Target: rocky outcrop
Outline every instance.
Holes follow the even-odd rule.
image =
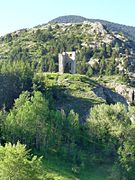
[[[97,87],[93,89],[94,93],[99,97],[103,98],[108,104],[114,104],[119,102],[123,104],[128,105],[127,100],[125,97],[118,93],[113,91],[110,89],[104,86],[99,85],[98,87],[97,85]]]
[[[107,103],[112,104],[110,103],[115,103],[119,102],[123,104],[130,105],[134,103],[135,101],[135,88],[127,86],[128,85],[124,85],[116,83],[111,83],[103,85],[98,85],[97,87],[93,89],[94,93],[99,97],[103,98]]]
[[[100,59],[93,58],[92,57],[88,63],[93,69],[97,69],[100,61]]]
[[[107,32],[103,26],[100,22],[93,22],[95,23],[91,22],[85,21],[83,23],[84,27],[85,25],[89,25],[90,27],[88,31],[89,34],[94,34],[92,33],[101,34],[99,35],[103,36],[107,34]]]
[[[125,85],[118,85],[117,87],[116,85],[115,91],[119,94],[126,98],[128,103],[129,103],[129,104],[134,102],[135,100],[135,88],[129,87],[128,87]]]

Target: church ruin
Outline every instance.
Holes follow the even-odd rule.
[[[76,72],[76,61],[75,57],[76,57],[75,51],[71,51],[73,52],[64,52],[60,54],[59,55],[58,60],[59,58],[59,72],[60,74],[67,73],[75,74]]]

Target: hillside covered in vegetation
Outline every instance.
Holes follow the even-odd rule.
[[[78,23],[51,23],[30,29],[24,29],[16,31],[0,38],[0,144],[0,180],[8,179],[25,180],[61,179],[62,180],[76,179],[81,180],[121,180],[134,180],[135,176],[135,83],[134,78],[135,70],[133,45],[128,38],[121,32],[112,32],[99,22],[80,22]],[[67,73],[61,74],[58,73],[58,54],[65,51],[76,51],[76,64],[77,74],[72,74]]]
[[[76,51],[77,69],[77,73],[81,74],[85,74],[89,76],[95,74],[106,75],[117,74],[122,73],[123,75],[127,72],[134,72],[134,53],[133,51],[134,47],[128,38],[124,36],[123,32],[111,32],[99,22],[93,22],[95,23],[87,22],[76,24],[48,24],[40,27],[29,29],[23,29],[12,33],[0,38],[0,60],[9,60],[16,61],[18,60],[29,61],[35,69],[40,70],[44,72],[58,72],[58,53],[65,51]]]
[[[50,22],[55,23],[81,23],[85,21],[96,22],[100,22],[105,26],[107,27],[109,31],[113,31],[120,32],[124,33],[129,39],[135,41],[135,27],[131,26],[124,25],[120,24],[107,21],[99,19],[91,19],[80,16],[72,15],[69,15],[65,16],[61,16],[50,21]]]

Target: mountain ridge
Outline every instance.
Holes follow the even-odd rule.
[[[58,72],[58,54],[64,51],[68,52],[71,51],[76,51],[77,68],[76,72],[80,74],[87,74],[88,76],[100,74],[110,74],[118,74],[118,72],[129,73],[127,72],[134,73],[135,61],[135,41],[132,43],[129,39],[125,37],[124,33],[109,31],[102,23],[95,21],[97,22],[83,21],[87,19],[76,16],[67,16],[70,23],[73,17],[74,22],[81,21],[84,22],[79,24],[75,23],[71,23],[67,24],[63,23],[54,23],[49,22],[48,24],[33,28],[29,29],[22,29],[6,35],[0,38],[0,60],[10,60],[15,61],[19,60],[28,61],[33,64],[33,66],[38,71],[39,69],[45,72]],[[63,22],[60,18],[58,22]],[[66,20],[63,16],[64,20]]]
[[[99,19],[91,19],[80,16],[72,15],[68,15],[64,16],[60,16],[48,22],[49,23],[57,23],[55,22],[60,23],[82,23],[84,21],[97,22],[97,21],[101,23],[105,26],[106,26],[109,31],[112,30],[110,31],[123,32],[130,40],[134,40],[135,42],[135,28],[134,26],[130,26],[121,24],[108,21]]]
[[[128,39],[133,42],[135,46],[135,27],[133,26],[126,25],[112,22],[106,20],[96,19],[85,18],[85,17],[77,15],[66,15],[64,16],[60,16],[49,21],[45,23],[34,26],[33,28],[39,28],[48,24],[55,23],[83,23],[84,21],[95,22],[99,22],[104,26],[110,31],[116,32],[120,32],[124,33],[124,34]],[[5,35],[15,33],[13,32],[20,31],[26,29],[33,29],[31,28],[21,28],[23,29],[19,29],[12,32],[10,32],[4,35],[1,35],[0,37],[4,37]]]
[[[121,23],[116,23],[108,20],[98,19],[92,18],[88,18],[78,15],[62,15],[64,16],[59,16],[47,22],[49,23],[54,22],[58,21],[57,22],[63,19],[63,18],[67,18],[66,17],[79,19],[78,23],[79,22],[82,22],[86,20],[87,22],[87,20],[96,21],[104,21],[110,23],[118,24],[121,25],[135,28],[135,26],[125,24]],[[64,22],[67,23],[69,22]]]

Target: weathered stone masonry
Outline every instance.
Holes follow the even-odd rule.
[[[64,52],[60,54],[59,55],[58,60],[59,58],[59,72],[60,74],[67,73],[75,74],[76,72],[76,57],[75,59],[76,55],[75,51],[71,52]]]

